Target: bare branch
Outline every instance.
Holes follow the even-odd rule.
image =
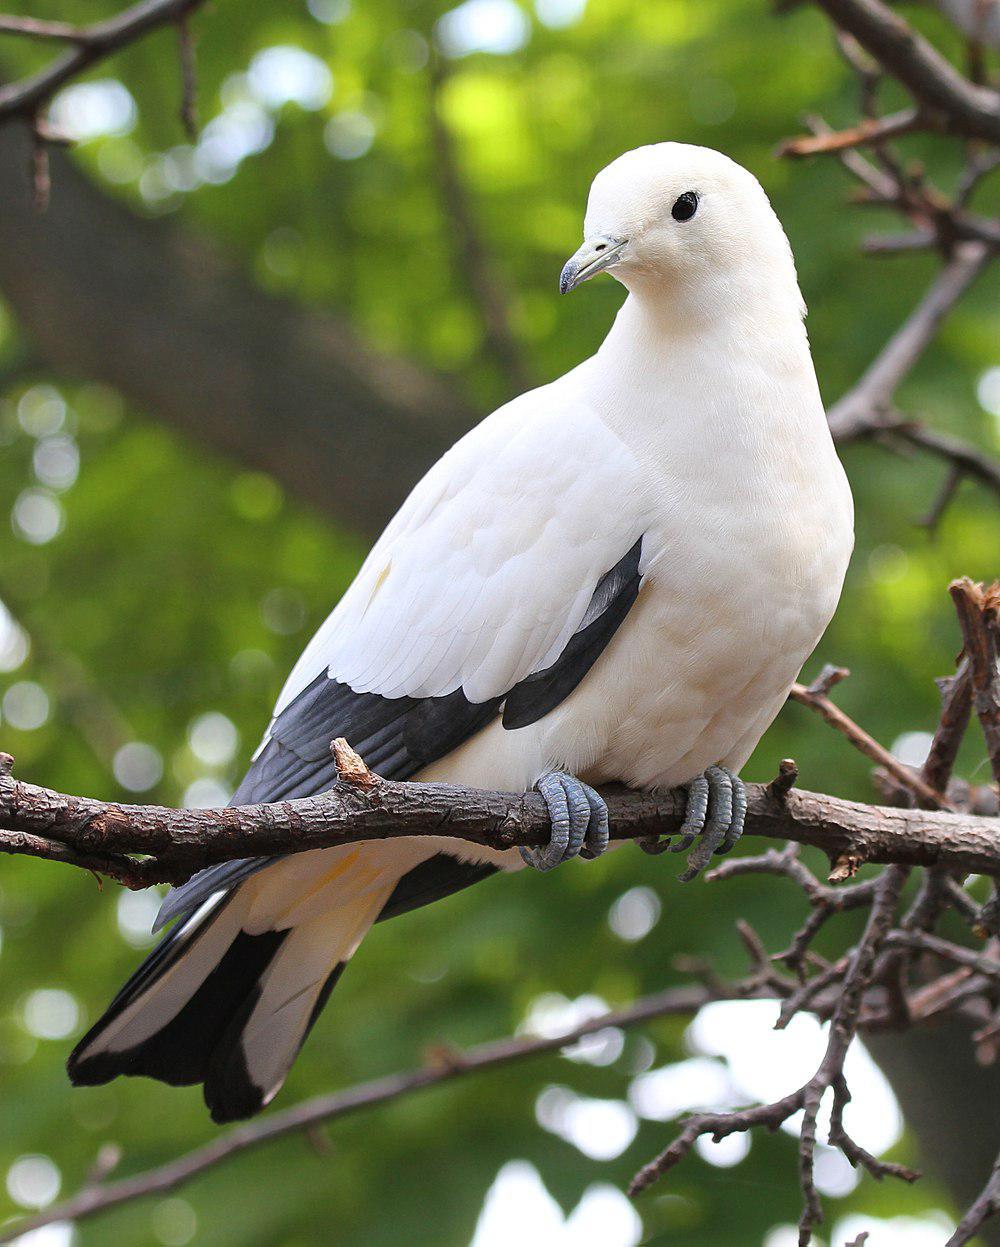
[[[0,30],[39,38],[57,39],[74,45],[71,49],[31,77],[0,88],[0,123],[16,117],[31,119],[44,108],[59,88],[95,64],[159,27],[182,20],[203,4],[205,0],[141,0],[115,17],[83,28],[11,17],[0,19]]]
[[[197,65],[194,34],[187,13],[177,19],[178,42],[182,87],[180,114],[181,121],[188,139],[192,142],[196,140],[198,131],[197,90]]]
[[[963,637],[964,647],[969,663],[973,703],[985,737],[994,782],[1000,783],[1000,655],[997,650],[1000,633],[1000,581],[985,589],[966,578],[961,578],[950,585],[949,590],[955,604]]]
[[[699,985],[669,989],[640,999],[625,1008],[599,1015],[556,1037],[512,1037],[464,1050],[439,1051],[438,1058],[413,1071],[395,1074],[339,1092],[316,1097],[255,1122],[237,1126],[206,1145],[165,1164],[113,1182],[88,1183],[78,1193],[36,1215],[0,1228],[0,1243],[8,1243],[27,1232],[56,1221],[77,1221],[135,1199],[175,1190],[208,1169],[271,1141],[457,1078],[556,1051],[607,1028],[629,1028],[667,1015],[688,1015],[713,999],[753,999],[763,994],[756,980],[752,978],[714,991]]]
[[[25,16],[0,15],[0,33],[13,34],[40,40],[75,43],[85,43],[87,37],[85,29],[66,22],[42,20]]]
[[[928,428],[921,424],[908,421],[902,421],[896,424],[886,426],[885,433],[894,438],[899,438],[913,446],[938,456],[949,463],[951,476],[959,481],[966,478],[974,478],[1000,495],[1000,462],[962,440]]]
[[[1000,143],[1000,96],[993,90],[970,82],[959,73],[950,62],[881,0],[816,0],[842,31],[848,32],[925,107],[944,116],[950,128],[969,137]]]
[[[843,1071],[847,1053],[857,1032],[864,994],[871,981],[876,958],[887,937],[907,871],[892,866],[880,876],[863,937],[851,955],[841,991],[833,1011],[826,1051],[817,1071],[805,1085],[774,1102],[734,1112],[694,1114],[668,1148],[637,1172],[630,1185],[629,1193],[636,1196],[657,1181],[688,1155],[699,1137],[710,1136],[714,1141],[761,1126],[774,1130],[802,1109],[803,1121],[800,1132],[800,1181],[804,1200],[799,1243],[809,1243],[812,1228],[823,1216],[813,1179],[813,1162],[819,1106],[826,1091],[833,1089],[841,1110],[848,1097]],[[912,1171],[883,1164],[857,1146],[845,1133],[839,1112],[834,1119],[829,1141],[842,1149],[852,1164],[862,1162],[880,1177],[889,1172],[910,1182],[918,1176]]]
[[[980,243],[967,243],[958,247],[911,315],[886,345],[877,358],[852,389],[830,408],[828,418],[835,440],[842,443],[860,437],[868,436],[894,423],[886,418],[894,392],[934,337],[942,321],[993,258],[990,248]]]
[[[952,1235],[947,1241],[945,1247],[963,1247],[971,1241],[986,1221],[1000,1212],[1000,1155],[998,1155],[988,1182],[979,1196],[963,1218]]]
[[[798,157],[841,151],[913,132],[925,125],[919,110],[910,108],[882,118],[868,118],[843,131],[827,131],[786,140],[779,145],[777,154],[783,156]]]
[[[41,132],[35,124],[32,133],[33,142],[32,149],[31,180],[35,207],[38,212],[44,212],[48,207],[51,190],[51,179],[47,146]]]
[[[818,932],[833,915],[871,904],[875,894],[875,880],[869,880],[847,886],[832,886],[820,882],[798,858],[798,846],[790,843],[784,851],[770,850],[759,856],[734,858],[724,862],[705,875],[707,881],[714,882],[745,874],[768,874],[787,878],[803,890],[811,908],[810,914],[784,951],[772,955],[771,961],[780,961],[804,979],[810,944]],[[802,1002],[789,1007],[788,1018],[804,1006]]]
[[[174,810],[156,806],[122,805],[62,794],[16,780],[9,772],[0,774],[0,833],[0,848],[10,852],[31,853],[21,842],[9,842],[10,833],[24,833],[63,845],[79,853],[118,860],[118,855],[146,855],[132,866],[132,880],[121,878],[129,886],[146,886],[157,881],[177,882],[210,863],[249,856],[270,856],[373,839],[418,835],[460,839],[502,850],[548,842],[551,823],[543,799],[534,792],[507,794],[428,783],[379,781],[371,788],[343,782],[324,794],[280,803],[209,810]],[[974,815],[865,805],[800,790],[790,791],[782,802],[774,799],[764,785],[750,784],[747,834],[820,847],[834,861],[936,865],[1000,877],[1000,843],[994,819]],[[612,838],[644,840],[677,832],[683,822],[685,792],[645,793],[614,787],[602,791],[609,808]]]
[[[891,933],[886,940],[886,946],[907,948],[920,952],[926,952],[965,968],[973,970],[977,973],[1000,984],[1000,962],[993,958],[923,931],[913,930],[898,930]]]
[[[954,676],[947,676],[937,682],[941,697],[941,713],[920,774],[930,786],[940,792],[946,792],[965,733],[973,705],[968,662],[961,662]]]
[[[791,689],[790,698],[816,711],[832,726],[840,732],[861,752],[879,765],[896,779],[902,786],[910,791],[928,808],[946,810],[953,808],[947,797],[933,788],[922,778],[901,762],[831,701],[826,694],[796,682]]]

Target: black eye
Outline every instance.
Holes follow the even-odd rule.
[[[686,221],[694,217],[698,204],[698,197],[695,192],[689,191],[678,197],[671,209],[671,216],[678,221]]]

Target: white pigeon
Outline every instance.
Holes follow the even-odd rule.
[[[119,1074],[145,1074],[174,1084],[199,1083],[216,1122],[253,1115],[275,1095],[342,969],[373,922],[439,899],[495,871],[598,855],[608,844],[607,811],[594,786],[613,779],[642,788],[689,786],[688,819],[678,847],[692,849],[686,878],[741,833],[746,800],[738,774],[836,610],[852,546],[853,502],[826,423],[812,363],[791,249],[763,190],[752,175],[719,152],[675,142],[629,151],[597,175],[590,193],[583,244],[561,272],[563,292],[606,270],[629,292],[600,350],[568,374],[501,407],[455,445],[417,485],[293,670],[235,803],[282,800],[323,791],[337,778],[329,742],[345,736],[376,773],[504,790],[539,788],[551,812],[553,840],[544,850],[502,853],[452,840],[400,838],[212,867],[167,897],[159,922],[182,917],[73,1052],[68,1071],[76,1084],[102,1083]]]

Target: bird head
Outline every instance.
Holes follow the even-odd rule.
[[[793,260],[786,236],[762,187],[752,174],[722,153],[703,147],[667,142],[628,151],[598,173],[592,184],[585,220],[584,243],[561,270],[560,289],[564,294],[600,272],[607,271],[631,290],[659,292],[710,287],[714,296],[747,300],[748,287],[773,291],[777,282],[794,290],[796,307],[801,306]]]

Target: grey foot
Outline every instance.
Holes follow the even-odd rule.
[[[579,854],[588,858],[599,856],[607,848],[609,837],[608,811],[605,802],[594,789],[573,776],[561,771],[549,771],[534,785],[545,801],[550,817],[552,830],[549,844],[541,848],[521,847],[520,852],[525,863],[539,870],[548,870]]]
[[[690,849],[700,832],[701,838],[689,854],[687,865],[679,878],[682,883],[695,878],[708,863],[713,853],[723,854],[729,852],[742,835],[746,818],[747,802],[745,786],[737,774],[727,768],[713,766],[690,784],[684,821],[678,841],[669,845],[669,852],[683,852]]]

